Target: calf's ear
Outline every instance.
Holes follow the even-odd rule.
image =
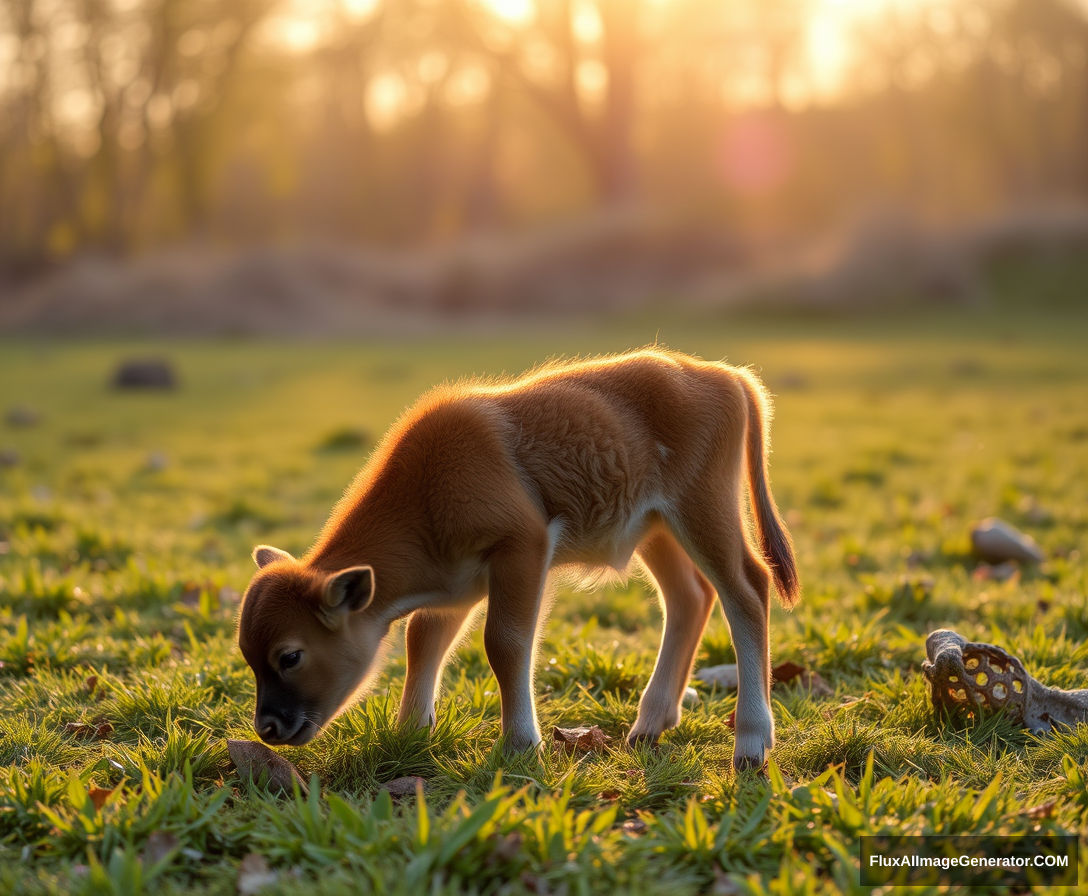
[[[374,596],[374,579],[372,566],[357,566],[345,569],[329,576],[324,585],[322,600],[325,620],[335,627],[350,613],[359,611],[368,606]]]
[[[262,568],[275,561],[284,559],[293,560],[292,555],[285,551],[266,545],[259,545],[254,550],[252,556],[258,567]]]

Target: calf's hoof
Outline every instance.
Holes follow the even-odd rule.
[[[773,735],[768,736],[758,733],[751,733],[746,735],[738,733],[735,742],[733,758],[734,769],[738,771],[761,769],[764,765],[768,753],[773,745]]]
[[[733,765],[736,772],[755,770],[761,770],[765,765],[765,759],[763,755],[755,756],[748,756],[735,754],[733,758]]]
[[[643,733],[632,731],[627,738],[627,742],[629,746],[634,747],[641,745],[652,746],[657,746],[660,735],[644,732]]]
[[[541,746],[542,741],[539,734],[535,735],[516,732],[510,732],[504,736],[501,742],[502,753],[509,755],[523,754],[536,750]]]

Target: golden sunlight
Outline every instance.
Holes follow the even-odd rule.
[[[808,71],[803,90],[805,102],[835,100],[842,92],[855,51],[853,30],[866,20],[879,15],[894,6],[911,6],[904,0],[817,0],[810,8],[807,20],[805,38]],[[949,4],[957,0],[943,0]]]
[[[502,18],[512,23],[522,24],[531,20],[535,14],[535,3],[531,0],[482,0],[483,5]]]
[[[283,43],[287,49],[299,53],[304,53],[314,48],[319,41],[322,31],[320,23],[316,20],[303,18],[284,19],[277,31],[277,35]]]
[[[344,12],[350,17],[356,19],[363,19],[373,14],[377,8],[378,4],[378,0],[340,0]]]
[[[827,11],[815,13],[808,22],[806,39],[809,68],[809,93],[813,99],[822,99],[834,94],[841,89],[851,54],[849,39],[842,21]]]

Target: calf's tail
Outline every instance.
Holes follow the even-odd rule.
[[[746,453],[749,488],[761,553],[770,567],[780,602],[788,608],[796,604],[801,597],[801,586],[798,576],[792,540],[782,520],[769,486],[767,455],[769,451],[769,423],[772,412],[769,398],[762,384],[751,375],[742,374],[741,379],[747,399]]]

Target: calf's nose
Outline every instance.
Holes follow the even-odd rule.
[[[255,726],[258,734],[264,741],[272,741],[280,739],[283,730],[280,721],[273,716],[265,715],[258,719]]]

